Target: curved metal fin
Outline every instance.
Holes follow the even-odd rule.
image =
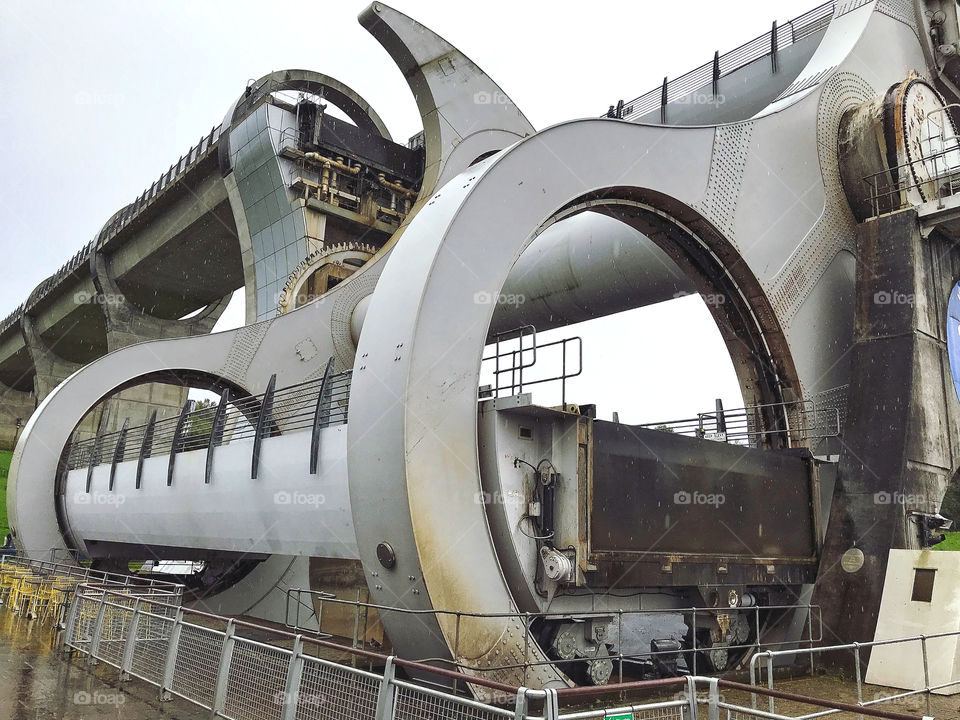
[[[334,363],[334,357],[330,357],[324,371],[316,404],[312,432],[310,456],[310,475],[317,475],[318,467],[320,440],[320,431],[323,420],[324,412],[324,400],[327,393],[328,383]]]
[[[251,479],[257,479],[258,475],[260,454],[263,437],[270,432],[272,416],[273,403],[276,381],[276,374],[272,374],[270,378],[265,392],[263,398],[255,432],[252,457],[251,474]]]
[[[225,426],[227,408],[230,398],[230,393],[229,388],[223,390],[212,423],[209,441],[207,451],[205,471],[205,484],[209,484],[212,476],[214,449],[222,443]]]
[[[153,410],[149,418],[144,434],[138,458],[135,485],[135,489],[140,489],[141,485],[143,465],[145,459],[151,456],[156,422],[157,410]]]
[[[109,479],[108,490],[112,492],[114,488],[115,475],[117,466],[122,459],[125,453],[126,441],[129,425],[129,418],[125,418],[123,424],[119,433],[117,443],[113,455]]]
[[[359,22],[387,51],[403,73],[416,100],[424,126],[425,168],[419,199],[429,197],[444,182],[462,171],[481,155],[504,148],[536,131],[513,102],[493,80],[459,50],[425,26],[383,3],[374,2],[359,15]],[[466,147],[453,163],[448,162],[461,144]],[[485,139],[481,134],[485,131],[491,131]]]
[[[172,483],[176,456],[181,442],[187,416],[193,403],[187,399],[182,409],[178,419],[173,438],[168,462],[167,485],[171,487]]]

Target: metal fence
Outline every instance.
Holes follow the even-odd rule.
[[[64,648],[119,669],[121,679],[137,678],[159,688],[162,699],[182,698],[229,720],[488,720],[583,720],[603,718],[630,720],[697,720],[700,706],[706,706],[708,720],[718,720],[720,711],[726,710],[728,719],[796,720],[792,717],[732,702],[718,692],[721,688],[762,695],[791,698],[818,708],[898,720],[920,720],[913,716],[789,694],[711,678],[691,676],[602,686],[533,690],[479,678],[448,669],[360,650],[351,650],[327,642],[238,620],[183,608],[157,599],[149,588],[121,591],[100,586],[78,585],[63,635]],[[485,701],[446,691],[424,679],[415,682],[398,675],[399,669],[411,675],[453,680],[456,688],[468,687]],[[625,705],[623,698],[638,692],[674,693],[669,697]],[[353,666],[319,656],[324,648],[351,654]],[[370,667],[357,667],[358,659]],[[602,699],[614,694],[614,702]]]
[[[146,588],[156,593],[161,593],[172,602],[180,603],[183,595],[183,586],[177,583],[144,576],[134,576],[97,570],[77,564],[38,560],[17,556],[1,556],[0,561],[0,570],[13,566],[26,569],[38,575],[54,575],[76,579],[84,583],[96,583],[103,586],[128,587],[139,590]]]
[[[841,431],[840,407],[823,407],[813,400],[804,401],[756,405],[732,409],[723,409],[718,400],[715,411],[702,412],[691,418],[643,424],[641,427],[666,431],[678,434],[746,446],[762,445],[774,435],[782,434],[794,445],[810,440],[837,437]]]
[[[927,716],[930,714],[930,693],[936,691],[960,685],[960,681],[952,681],[931,685],[930,673],[933,661],[939,661],[941,658],[931,658],[928,652],[928,642],[935,639],[951,637],[960,638],[960,631],[947,632],[868,642],[816,647],[808,650],[812,670],[816,657],[825,654],[849,653],[853,663],[858,703],[864,707],[900,701],[909,697],[925,696]],[[864,654],[869,653],[872,648],[892,645],[901,646],[906,650],[909,645],[919,645],[922,661],[924,688],[888,695],[884,694],[871,700],[864,701],[862,663]],[[774,690],[775,675],[773,670],[776,659],[784,655],[783,651],[767,650],[757,654],[750,660],[750,686],[760,686],[766,674],[767,690]],[[769,712],[775,712],[775,696],[769,695]],[[817,716],[837,714],[835,709],[816,714]],[[757,707],[757,697],[755,693],[752,697],[752,706]]]

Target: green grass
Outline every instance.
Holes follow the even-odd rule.
[[[936,550],[947,550],[960,551],[960,531],[955,532],[945,532],[946,540],[933,548]]]
[[[12,452],[6,451],[0,451],[0,543],[1,545],[9,530],[7,522],[6,499],[6,488],[8,471],[12,456]]]

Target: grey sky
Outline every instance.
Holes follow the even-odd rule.
[[[12,310],[40,282],[87,242],[116,210],[136,197],[221,118],[248,81],[276,69],[303,67],[321,71],[350,85],[372,103],[400,142],[421,129],[414,102],[401,75],[382,48],[355,21],[365,2],[278,4],[263,2],[13,2],[0,3],[0,132],[5,141],[0,177],[0,232],[4,281],[0,286],[0,317]],[[597,116],[618,99],[630,100],[657,85],[665,75],[676,76],[768,30],[772,20],[787,20],[815,6],[816,0],[656,3],[627,2],[553,3],[491,2],[466,4],[428,0],[396,0],[391,4],[443,35],[492,76],[538,129],[574,117]],[[712,381],[731,404],[731,371],[706,312],[687,300],[630,315],[640,337],[670,336],[676,346],[663,357],[696,358],[696,365],[723,378]],[[713,401],[710,388],[686,389],[682,407],[707,409]],[[655,377],[678,366],[661,358],[645,359],[641,374]],[[668,409],[666,394],[643,417]],[[234,305],[227,322],[237,323],[243,312]],[[630,352],[630,361],[635,369],[639,353]]]

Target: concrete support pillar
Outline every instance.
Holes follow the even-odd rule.
[[[33,392],[19,391],[0,383],[0,450],[12,450],[19,432],[36,407],[36,401]],[[21,423],[18,428],[18,419]]]
[[[20,331],[34,367],[34,396],[37,406],[60,383],[80,368],[81,364],[67,360],[57,355],[53,348],[48,346],[37,329],[32,318],[25,312],[20,319]],[[77,439],[83,440],[95,436],[103,412],[91,412],[81,422],[76,435]]]
[[[824,644],[871,641],[874,637],[890,548],[919,548],[921,539],[913,512],[937,513],[947,484],[960,462],[960,404],[953,389],[946,347],[946,308],[952,286],[960,271],[960,259],[954,245],[936,232],[923,239],[916,211],[906,210],[862,223],[858,228],[857,298],[851,382],[837,481],[814,599],[823,608]],[[841,653],[832,660],[835,665],[851,666],[851,653]],[[868,656],[862,652],[864,667]]]
[[[38,404],[61,382],[81,367],[81,364],[67,360],[57,355],[53,348],[48,346],[36,328],[33,319],[25,312],[21,318],[20,325],[21,333],[35,370],[34,381],[34,394]]]
[[[230,295],[224,296],[188,319],[166,319],[154,317],[143,311],[127,299],[110,271],[108,259],[99,251],[91,254],[90,266],[92,279],[98,294],[98,303],[104,315],[108,352],[144,341],[166,338],[177,338],[209,333],[229,303]],[[122,391],[103,404],[104,431],[117,430],[128,417],[132,425],[145,424],[153,410],[157,410],[159,419],[178,414],[186,400],[187,389],[165,384],[153,383]]]

